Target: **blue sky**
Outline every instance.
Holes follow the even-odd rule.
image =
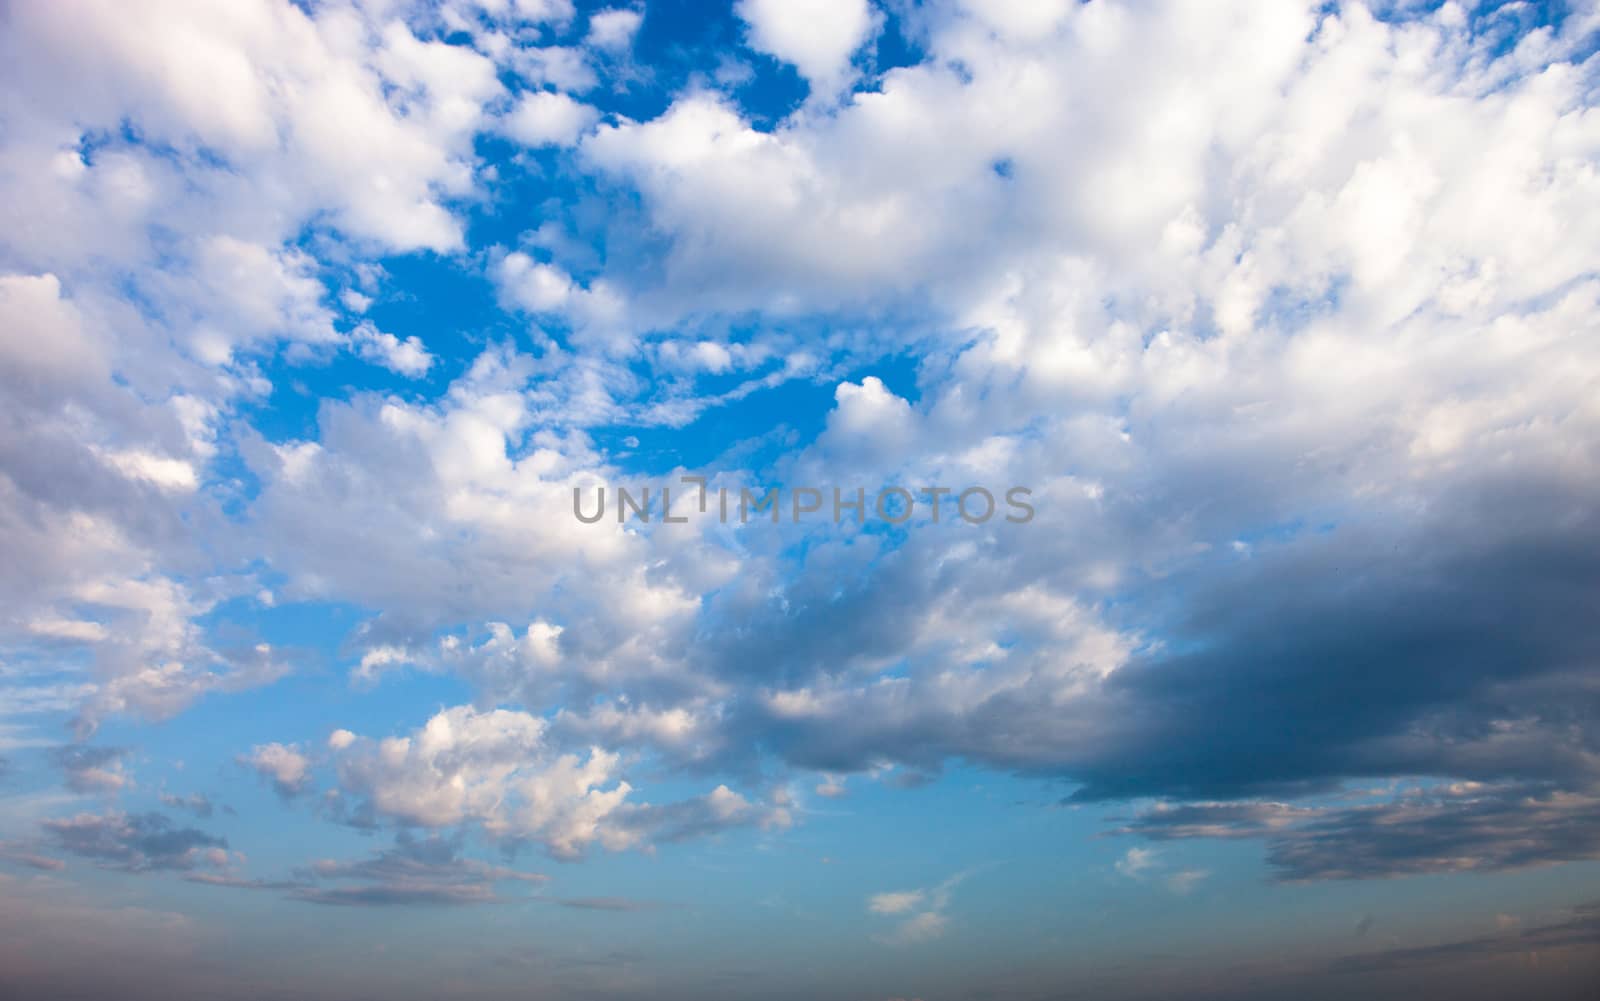
[[[854,1001],[1166,997],[1576,997],[1600,972],[1600,721],[1593,612],[1599,590],[1600,142],[1594,4],[808,0],[594,5],[557,0],[73,3],[0,5],[0,992],[40,998],[836,998]],[[835,492],[912,491],[909,520],[831,518]],[[739,491],[779,490],[783,517],[738,519]],[[980,487],[999,500],[996,517],[963,520],[953,497]],[[650,520],[616,520],[617,490],[656,497]],[[604,491],[609,517],[586,525],[572,503]],[[805,489],[824,498],[821,514],[790,517]],[[713,488],[703,514],[682,476]]]

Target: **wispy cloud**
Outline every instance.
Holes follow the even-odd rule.
[[[897,923],[890,931],[874,935],[878,941],[893,945],[911,945],[931,941],[944,935],[950,926],[948,910],[954,890],[977,870],[970,870],[956,874],[930,888],[878,893],[867,898],[867,909],[872,914],[897,918]]]
[[[1210,875],[1209,870],[1192,868],[1174,869],[1162,858],[1156,849],[1134,847],[1129,850],[1113,864],[1118,873],[1132,880],[1160,885],[1176,894],[1182,895],[1190,892]]]

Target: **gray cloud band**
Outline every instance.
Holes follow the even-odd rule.
[[[678,482],[696,488],[698,514],[715,516],[723,524],[735,520],[742,525],[765,517],[777,525],[786,515],[791,523],[829,516],[836,525],[851,517],[859,524],[872,517],[890,524],[903,524],[918,516],[920,497],[932,523],[957,519],[969,524],[985,524],[1001,510],[994,491],[979,485],[958,489],[942,486],[925,486],[912,489],[899,486],[884,487],[869,501],[866,488],[775,487],[757,492],[741,486],[736,493],[724,487],[711,491],[704,476],[683,476]],[[630,521],[682,524],[691,520],[687,514],[673,512],[672,486],[614,487],[610,510],[617,523]],[[1012,486],[1000,492],[1005,506],[1004,522],[1027,524],[1035,517],[1031,487]],[[587,512],[581,487],[573,487],[573,515],[583,524],[595,524],[606,519],[608,510],[607,487],[599,486]]]

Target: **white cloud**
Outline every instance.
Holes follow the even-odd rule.
[[[816,785],[814,790],[817,795],[827,798],[841,798],[849,794],[846,779],[842,776],[828,774]]]
[[[192,276],[166,280],[171,294],[193,311],[195,329],[190,338],[190,349],[200,362],[220,367],[232,361],[236,352],[264,341],[280,339],[323,345],[337,340],[332,313],[322,302],[325,290],[314,274],[315,261],[303,252],[266,246],[222,235],[208,237],[199,245]]]
[[[621,52],[629,47],[644,17],[639,11],[623,8],[614,8],[600,11],[590,16],[587,44],[609,52]]]
[[[893,915],[902,914],[921,904],[927,894],[921,890],[878,893],[869,898],[868,908],[872,913]]]
[[[0,277],[0,357],[8,432],[0,446],[0,502],[8,545],[0,565],[33,567],[28,582],[0,579],[12,615],[0,616],[0,628],[24,643],[60,639],[29,629],[29,622],[77,622],[73,637],[87,644],[94,682],[79,725],[85,730],[113,711],[167,717],[207,691],[233,690],[281,676],[283,666],[245,643],[240,652],[215,648],[193,620],[250,583],[220,568],[196,569],[219,511],[206,466],[235,431],[233,405],[271,391],[255,362],[281,345],[294,364],[324,358],[339,342],[324,282],[329,267],[371,275],[362,254],[461,247],[462,228],[449,205],[477,188],[472,137],[490,122],[487,106],[504,94],[492,61],[465,47],[423,40],[397,19],[366,20],[367,6],[326,5],[312,12],[274,0],[236,3],[222,16],[191,4],[162,4],[130,23],[117,5],[84,0],[15,12],[0,43],[0,94],[15,108],[0,155],[8,266],[20,273]],[[421,371],[427,357],[419,341],[377,335],[364,341],[363,353],[411,375]],[[313,222],[323,236],[301,243]]]
[[[895,917],[899,921],[891,931],[876,936],[879,941],[893,945],[912,945],[924,943],[942,937],[949,928],[950,922],[947,912],[952,891],[971,874],[964,872],[948,878],[933,888],[879,893],[868,898],[868,911],[874,914]]]
[[[1137,848],[1130,848],[1115,864],[1116,870],[1121,874],[1130,878],[1140,878],[1156,865],[1156,854],[1153,849]]]
[[[504,255],[492,272],[505,304],[533,313],[563,314],[575,327],[581,344],[593,344],[625,354],[632,351],[635,344],[627,329],[628,305],[606,279],[598,277],[582,284],[559,265],[538,261],[519,250]]]
[[[275,742],[256,746],[247,754],[240,756],[240,762],[270,780],[275,790],[285,798],[293,798],[306,790],[311,782],[311,760],[295,746]]]
[[[287,673],[287,668],[264,643],[243,651],[219,653],[209,649],[192,620],[212,606],[210,601],[197,601],[184,585],[163,577],[144,579],[99,578],[78,584],[69,593],[75,601],[92,608],[107,629],[92,647],[96,681],[87,689],[87,697],[75,724],[81,735],[89,734],[107,714],[132,711],[154,720],[168,719],[206,693],[236,691],[272,682]]]
[[[102,348],[93,341],[73,304],[63,297],[60,280],[53,274],[31,275],[9,274],[0,276],[0,361],[0,372],[10,390],[19,393],[44,389],[58,392],[73,385],[95,384],[107,374]]]
[[[34,94],[37,116],[74,113],[79,127],[114,126],[126,115],[154,140],[187,149],[205,145],[254,175],[248,185],[296,214],[329,209],[347,230],[403,249],[459,247],[461,230],[439,198],[471,188],[470,136],[483,117],[483,105],[502,91],[491,62],[471,49],[418,39],[397,20],[369,29],[350,8],[332,7],[313,16],[290,4],[261,2],[235,4],[225,18],[191,5],[169,5],[150,11],[137,32],[128,30],[112,5],[85,1],[19,11],[8,34],[8,59],[19,71],[14,84],[54,87]],[[232,187],[229,177],[199,174],[213,193]]]
[[[543,400],[529,389],[536,362],[527,356],[491,348],[434,404],[365,398],[324,407],[322,441],[251,449],[245,457],[264,484],[256,508],[263,542],[286,575],[279,600],[305,600],[345,594],[390,613],[385,633],[362,638],[368,681],[398,663],[468,673],[501,696],[543,705],[562,683],[671,672],[666,652],[686,642],[702,586],[733,573],[734,562],[700,530],[643,535],[609,524],[577,526],[572,511],[572,490],[602,482],[609,476],[583,435],[549,427],[569,411],[561,397]],[[532,601],[544,611],[536,622],[522,617]],[[582,647],[567,645],[579,624]],[[446,645],[434,629],[454,636]],[[409,538],[402,548],[387,540]]]
[[[132,778],[124,768],[125,750],[120,748],[96,747],[78,744],[56,749],[53,756],[65,773],[68,787],[77,793],[116,793],[132,786]]]
[[[1209,870],[1191,868],[1174,870],[1162,859],[1156,850],[1138,847],[1129,849],[1114,865],[1117,872],[1125,877],[1141,882],[1157,883],[1177,895],[1186,895],[1210,875]]]
[[[915,441],[915,420],[908,402],[892,393],[878,377],[868,375],[858,384],[843,381],[835,389],[836,407],[828,414],[826,431],[818,446],[829,454],[829,462],[841,462],[847,465],[864,462],[880,467],[892,468],[899,464]]]
[[[508,60],[521,76],[536,84],[541,84],[566,92],[582,94],[596,87],[599,81],[588,50],[578,46],[551,45],[543,47],[518,47],[509,51]]]
[[[346,308],[357,313],[365,312],[372,302],[373,298],[355,289],[345,289],[340,294],[339,298]]]
[[[964,14],[971,16],[1009,40],[1021,42],[1034,42],[1047,37],[1058,28],[1069,13],[1071,0],[971,0],[960,5]]]
[[[722,785],[697,798],[661,805],[628,802],[634,787],[621,778],[621,756],[595,746],[584,755],[560,752],[547,743],[547,721],[526,713],[508,710],[477,711],[462,705],[441,711],[409,737],[341,739],[335,750],[341,788],[381,818],[435,829],[473,822],[493,837],[512,842],[535,840],[556,858],[574,859],[596,846],[615,851],[702,836],[741,826],[786,827],[790,821],[782,795],[759,805]]]
[[[571,0],[472,0],[479,6],[492,14],[523,22],[565,24],[575,15],[575,9]]]
[[[516,304],[533,312],[549,312],[563,308],[574,293],[574,286],[570,277],[559,268],[543,262],[537,262],[524,253],[514,252],[506,255],[500,265],[500,279]]]
[[[140,450],[125,450],[114,452],[105,452],[100,455],[108,464],[127,477],[151,483],[162,489],[180,492],[192,492],[198,487],[198,476],[193,465],[189,461],[154,454]]]
[[[107,638],[107,631],[101,623],[92,621],[59,619],[34,619],[28,623],[28,630],[35,635],[58,639],[86,642],[97,642]]]
[[[595,108],[577,101],[564,93],[545,91],[523,93],[514,108],[505,118],[503,126],[508,135],[527,146],[571,146],[599,120],[599,113]]]
[[[850,319],[911,316],[872,347],[889,351],[903,335],[921,359],[915,404],[866,379],[841,385],[826,440],[793,467],[835,477],[844,440],[868,442],[851,474],[1033,484],[1046,513],[1030,534],[1003,541],[1001,563],[932,532],[906,544],[877,576],[871,616],[820,602],[842,564],[869,559],[866,547],[838,541],[810,574],[764,576],[747,606],[721,596],[718,613],[749,613],[763,642],[727,642],[729,662],[772,664],[784,687],[743,692],[794,763],[831,771],[889,758],[919,768],[950,753],[1070,770],[1113,730],[1100,681],[1136,656],[1159,658],[1128,620],[1101,622],[1098,602],[1128,585],[1151,589],[1185,569],[1202,578],[1240,534],[1321,511],[1331,520],[1420,531],[1460,493],[1548,477],[1561,497],[1585,495],[1597,415],[1584,388],[1600,360],[1583,336],[1596,308],[1595,176],[1575,166],[1600,147],[1583,75],[1563,60],[1585,55],[1580,28],[1529,36],[1520,52],[1498,54],[1448,10],[1382,22],[1354,5],[1329,15],[1298,5],[1168,5],[943,5],[924,12],[931,56],[826,114],[813,108],[762,128],[726,97],[690,91],[654,120],[603,125],[581,145],[587,162],[640,191],[648,229],[664,233],[658,269],[615,264],[606,274],[652,328],[689,327],[656,357],[683,370],[701,316],[757,311],[776,325],[825,316],[829,350],[848,352]],[[1473,535],[1498,537],[1505,518],[1483,512]],[[978,580],[1007,600],[971,602]],[[922,574],[961,582],[923,591]],[[1516,153],[1462,158],[1479,145]],[[1004,714],[1004,734],[982,724]]]
[[[925,911],[911,916],[894,930],[883,937],[884,941],[894,944],[910,945],[926,942],[941,937],[946,932],[949,922],[945,914],[937,911]]]
[[[1211,875],[1208,870],[1196,869],[1185,869],[1173,873],[1166,877],[1165,884],[1173,892],[1182,896],[1190,892],[1200,883]]]
[[[794,65],[810,84],[814,95],[830,99],[848,82],[850,59],[876,28],[876,19],[866,0],[739,0],[735,10],[749,27],[749,40],[752,47]]]
[[[426,374],[434,360],[418,337],[410,336],[402,339],[378,329],[369,322],[364,322],[356,327],[350,336],[356,352],[362,357],[408,378],[419,378]]]

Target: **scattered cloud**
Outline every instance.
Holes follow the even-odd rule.
[[[848,81],[850,60],[853,53],[864,44],[877,26],[877,18],[867,0],[739,0],[735,8],[748,27],[751,46],[780,60],[793,64],[810,85],[814,95],[831,99]]]
[[[893,915],[905,913],[917,907],[924,899],[926,895],[921,889],[910,891],[888,892],[873,895],[868,901],[868,910],[873,913]]]
[[[161,803],[169,808],[186,810],[199,819],[209,819],[215,811],[215,807],[213,803],[206,795],[199,793],[183,796],[163,792],[159,797]]]
[[[603,51],[615,53],[625,50],[630,46],[643,20],[643,14],[636,10],[625,8],[612,8],[599,11],[590,15],[587,39],[588,44]]]
[[[269,781],[278,795],[286,800],[292,799],[308,789],[312,780],[310,758],[303,754],[297,746],[278,743],[256,745],[249,753],[239,757],[239,762]]]
[[[496,892],[497,884],[543,884],[548,877],[488,864],[460,856],[460,842],[435,838],[419,839],[402,832],[393,846],[356,863],[322,860],[311,864],[299,873],[307,881],[290,892],[295,899],[326,905],[359,906],[459,905],[489,903],[503,900]]]
[[[546,898],[559,906],[572,909],[618,912],[636,912],[654,910],[664,906],[657,902],[620,897],[580,897],[576,898]]]
[[[131,784],[131,779],[124,769],[122,762],[128,751],[122,748],[74,744],[55,748],[52,753],[56,763],[65,774],[68,788],[80,793],[116,793]]]
[[[353,348],[360,357],[408,378],[420,378],[426,374],[434,362],[433,356],[429,354],[419,337],[409,336],[402,339],[378,329],[369,322],[362,321],[351,334]]]
[[[105,867],[133,872],[164,870],[191,870],[202,866],[221,867],[228,863],[227,841],[193,828],[179,827],[162,814],[148,812],[139,814],[109,813],[101,815],[84,813],[68,818],[42,821],[42,828],[48,841],[60,851],[95,861]]]
[[[1143,848],[1130,848],[1114,865],[1115,870],[1123,876],[1139,882],[1159,884],[1175,894],[1186,895],[1211,874],[1207,869],[1174,869],[1160,857],[1160,853],[1153,849]]]
[[[63,870],[67,867],[64,861],[29,850],[27,846],[0,842],[0,860],[8,861],[41,871],[54,872]]]
[[[1454,783],[1404,790],[1375,802],[1300,808],[1269,802],[1203,803],[1156,807],[1132,819],[1120,832],[1161,840],[1196,838],[1259,838],[1267,843],[1267,858],[1278,879],[1291,882],[1330,879],[1383,878],[1414,874],[1506,870],[1600,857],[1600,799],[1588,792],[1567,792],[1519,783]],[[1124,857],[1153,858],[1153,850],[1134,848]]]
[[[895,917],[897,924],[889,931],[875,936],[878,941],[892,945],[911,945],[923,943],[942,937],[948,929],[950,922],[947,912],[953,890],[971,874],[964,871],[931,888],[879,893],[868,898],[867,909],[872,914]]]
[[[600,116],[597,110],[562,93],[550,91],[536,91],[522,94],[504,122],[504,128],[510,137],[527,146],[571,146],[598,121]]]
[[[34,799],[8,861],[56,872],[66,858],[345,905],[521,900],[530,878],[468,856],[468,842],[568,859],[790,827],[792,782],[821,796],[933,783],[953,763],[1069,787],[1069,804],[1160,803],[1112,825],[1145,841],[1113,863],[1119,876],[1182,894],[1209,877],[1176,861],[1187,838],[1259,841],[1274,879],[1290,883],[1509,870],[1600,858],[1593,595],[1600,592],[1600,340],[1600,120],[1595,113],[1594,12],[1580,5],[1195,2],[1012,3],[743,0],[686,30],[639,4],[580,11],[568,0],[475,0],[155,5],[134,20],[103,0],[8,5],[0,38],[0,234],[0,777]],[[145,751],[94,744],[128,719],[181,729],[194,707],[237,714],[302,659],[257,634],[310,642],[308,684],[356,682],[341,729],[303,720],[227,749],[304,816],[399,832],[393,848],[271,880],[240,874],[223,839],[150,811],[61,814],[90,794],[213,817],[210,798],[172,794]],[[573,523],[572,490],[614,489],[642,468],[704,475],[713,491],[778,483],[1028,484],[1038,517],[1023,527],[918,517],[893,533],[843,526]],[[928,942],[948,933],[955,880],[866,898],[886,941]],[[417,673],[452,691],[444,704],[396,706]],[[1463,948],[1511,956],[1511,928]],[[1371,961],[1386,970],[1434,961],[1426,951]],[[87,927],[125,928],[121,918],[70,912]]]
[[[546,742],[547,721],[524,712],[500,709],[480,712],[466,705],[442,710],[410,737],[341,739],[335,751],[341,789],[358,803],[347,815],[353,822],[372,823],[379,819],[436,829],[471,823],[508,844],[534,840],[557,859],[576,859],[595,846],[614,851],[698,838],[741,827],[781,829],[791,824],[786,791],[776,789],[763,804],[721,785],[703,796],[662,804],[629,802],[634,787],[621,778],[621,756],[594,746],[584,757],[574,753],[552,753]]]

